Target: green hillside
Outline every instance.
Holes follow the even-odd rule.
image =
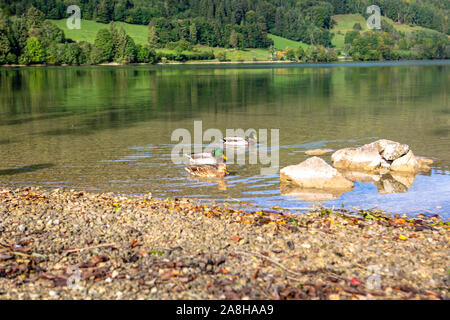
[[[368,31],[367,23],[365,19],[362,15],[358,14],[344,14],[340,15],[335,15],[331,17],[336,23],[331,30],[333,32],[334,36],[332,40],[332,44],[339,50],[344,49],[345,45],[344,46],[345,33],[353,30],[354,23],[359,23],[362,29],[361,32]],[[428,29],[417,25],[411,26],[407,24],[398,24],[386,17],[382,17],[383,20],[393,25],[395,29],[401,32],[408,33],[419,30],[425,30],[433,32],[435,30]]]
[[[344,41],[346,32],[353,30],[354,23],[360,23],[362,33],[368,30],[365,18],[359,14],[344,14],[331,16],[335,22],[331,30],[334,35],[332,42],[333,46],[339,51],[345,51],[345,46]],[[60,20],[50,20],[65,32],[66,37],[76,41],[87,41],[93,44],[97,33],[102,28],[107,28],[108,24],[101,23],[89,20],[81,20],[81,29],[68,29],[65,18]],[[219,52],[225,52],[227,60],[234,61],[253,61],[270,60],[271,57],[268,49],[246,49],[242,50],[230,49],[216,47],[212,48],[204,45],[196,45],[195,48],[200,51],[207,51],[211,50],[216,54]],[[118,28],[123,27],[128,35],[132,37],[136,44],[146,44],[148,36],[148,27],[144,25],[129,24],[122,22],[115,22]],[[310,45],[271,34],[267,36],[274,41],[274,48],[277,50],[284,50],[287,48],[297,49],[299,46],[306,50]],[[396,30],[406,33],[412,32],[418,30],[426,30],[431,31],[433,30],[418,26],[412,26],[405,24],[400,24],[394,23],[390,18],[382,17],[382,19],[393,25]],[[157,49],[156,51],[161,53],[175,53],[175,50],[163,49]]]
[[[288,47],[294,49],[296,49],[301,46],[304,49],[306,49],[310,46],[304,43],[295,41],[275,35],[269,34],[268,37],[274,41],[274,48],[278,50],[284,50]]]
[[[336,23],[331,30],[334,35],[332,43],[339,51],[345,47],[344,44],[345,33],[352,30],[355,23],[360,23],[363,32],[368,30],[366,21],[362,15],[356,14],[344,14],[342,15],[334,15],[332,18]],[[81,20],[81,29],[68,29],[66,23],[66,19],[60,20],[50,20],[60,28],[64,30],[66,37],[76,41],[86,41],[93,43],[98,30],[107,27],[109,25],[89,20]],[[133,38],[136,44],[146,44],[148,36],[148,27],[144,25],[129,24],[122,22],[115,22],[118,28],[123,27],[127,33]],[[284,51],[287,47],[295,49],[301,46],[304,50],[310,46],[304,43],[295,41],[275,35],[269,34],[268,37],[273,40],[275,49]],[[431,31],[433,30],[418,26],[412,26],[405,24],[396,24],[390,18],[383,17],[381,18],[393,25],[399,31],[407,33],[418,30],[426,30]],[[263,50],[265,55],[267,50],[261,49],[256,50],[252,50],[252,55],[242,53],[247,58],[251,58],[256,53],[257,57],[261,55]],[[233,55],[237,55],[235,52]]]
[[[94,43],[97,32],[102,28],[107,28],[109,24],[105,24],[89,20],[81,20],[81,29],[69,29],[66,24],[66,19],[62,19],[60,20],[49,20],[63,30],[66,36],[66,37],[78,42],[83,41]],[[216,53],[220,51],[225,52],[228,60],[235,61],[270,60],[270,54],[268,49],[251,49],[239,50],[220,48],[212,48],[204,46],[196,46],[197,49],[201,51],[212,50]],[[148,26],[131,24],[121,22],[114,22],[118,28],[123,27],[128,35],[132,37],[136,44],[146,44],[148,35]],[[309,46],[303,43],[291,40],[281,37],[273,35],[268,35],[274,42],[274,48],[278,50],[284,50],[288,47],[294,49],[298,48],[300,46],[305,49]],[[174,53],[174,50],[164,49],[157,49],[158,52],[169,52]]]
[[[81,19],[81,29],[69,29],[66,24],[67,19],[63,19],[59,20],[50,20],[65,32],[66,37],[71,39],[75,41],[87,41],[93,44],[97,33],[99,29],[108,27],[108,24],[101,23],[89,20]],[[118,28],[123,27],[127,34],[132,37],[136,44],[146,44],[148,36],[148,27],[144,25],[140,25],[130,24],[122,22],[114,22]]]
[[[98,30],[109,26],[105,24],[89,20],[81,20],[81,29],[69,29],[66,24],[66,19],[62,19],[60,20],[50,20],[65,32],[66,37],[76,41],[87,41],[93,43]],[[115,22],[118,28],[123,27],[128,35],[132,37],[136,44],[146,44],[148,36],[148,27],[144,25],[138,25],[121,22]],[[283,50],[287,47],[295,49],[301,46],[306,49],[309,45],[274,35],[268,35],[274,42],[274,47],[279,50]],[[260,53],[258,49],[256,52]]]

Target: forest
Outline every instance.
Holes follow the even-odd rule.
[[[25,0],[15,1],[5,0],[0,5],[0,64],[95,64],[107,62],[130,63],[140,62],[149,63],[164,61],[209,60],[213,59],[226,60],[225,52],[199,51],[196,46],[242,49],[249,48],[267,48],[275,59],[310,61],[334,61],[342,52],[333,49],[332,39],[334,35],[331,31],[335,23],[332,15],[357,13],[367,17],[366,7],[375,4],[380,7],[382,15],[397,23],[429,28],[407,34],[399,31],[383,19],[382,30],[364,31],[357,25],[345,34],[346,53],[356,60],[436,59],[450,57],[449,27],[448,18],[450,2],[443,0],[412,0],[408,1],[394,0],[297,0],[81,0],[69,2],[80,6],[82,18],[106,24],[98,33],[94,43],[83,41],[77,42],[65,36],[63,31],[47,20],[68,18],[67,1],[55,0]],[[115,27],[114,20],[148,26],[148,44],[135,44],[132,38],[121,28]],[[307,44],[308,48],[287,49],[281,57],[277,57],[270,34]],[[158,53],[157,48],[167,48],[172,52]]]

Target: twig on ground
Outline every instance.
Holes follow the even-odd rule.
[[[116,244],[114,243],[108,243],[106,244],[102,244],[94,246],[82,248],[75,249],[71,249],[65,250],[66,253],[70,253],[82,251],[87,250],[99,248],[106,247],[112,247],[112,246],[116,247]]]

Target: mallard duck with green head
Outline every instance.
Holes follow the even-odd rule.
[[[208,164],[211,165],[215,164],[222,163],[226,160],[226,157],[223,152],[223,149],[215,149],[213,152],[209,153],[197,153],[185,154],[185,155],[189,160],[189,164],[192,165],[204,165]]]
[[[252,131],[249,136],[244,138],[242,137],[235,137],[237,136],[231,137],[227,137],[223,138],[223,143],[228,146],[247,146],[251,144],[255,144],[257,141],[256,131]]]
[[[191,174],[195,176],[202,177],[206,177],[210,178],[215,177],[223,177],[230,173],[226,171],[226,164],[224,163],[217,163],[219,164],[208,165],[210,164],[202,165],[196,165],[185,167],[185,170]]]

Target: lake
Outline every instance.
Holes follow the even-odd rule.
[[[223,200],[238,199],[263,207],[304,208],[312,203],[281,192],[279,174],[262,175],[260,169],[267,164],[229,164],[231,175],[222,180],[202,180],[190,177],[182,165],[171,162],[171,151],[178,142],[170,140],[174,129],[184,128],[193,133],[195,120],[201,120],[203,129],[216,128],[224,132],[228,129],[279,129],[279,167],[300,163],[308,157],[304,152],[309,149],[324,148],[334,149],[357,146],[383,138],[408,144],[416,155],[436,158],[430,173],[422,173],[412,178],[412,185],[389,188],[380,183],[356,182],[353,190],[333,200],[320,202],[326,206],[372,208],[407,214],[436,213],[448,219],[450,215],[450,109],[448,100],[450,61],[309,65],[287,64],[263,65],[105,66],[0,68],[0,186],[40,186],[48,188],[63,187],[86,190],[132,194],[152,193],[156,197],[193,197],[205,200]],[[331,152],[321,157],[330,163]]]

